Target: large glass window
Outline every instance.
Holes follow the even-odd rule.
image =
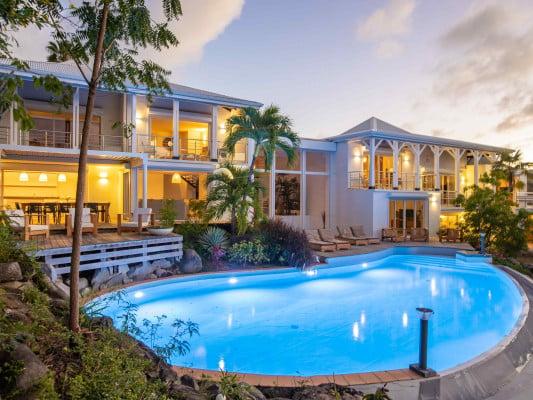
[[[401,200],[389,200],[389,227],[393,228],[410,230],[415,227],[420,228],[426,228],[425,208],[426,200],[403,199]]]
[[[300,162],[300,154],[299,149],[297,152],[296,150],[296,155],[295,159],[292,164],[288,164],[288,159],[285,153],[286,152],[280,151],[282,150],[277,150],[276,153],[276,170],[286,170],[293,171],[300,170],[301,167]]]
[[[326,218],[328,214],[327,210],[328,204],[327,205],[328,191],[328,177],[323,175],[306,175],[306,210],[305,215],[306,219],[305,224],[305,228],[312,229],[323,228],[327,226]]]
[[[275,204],[275,211],[276,215],[285,216],[296,216],[300,215],[300,175],[296,174],[276,174],[275,183],[275,195],[276,199]]]
[[[328,156],[327,152],[311,151],[306,151],[306,170],[313,172],[327,172]]]
[[[265,216],[268,216],[269,214],[270,182],[270,173],[257,173],[257,179],[261,184],[264,190],[259,194],[259,201],[263,212]]]

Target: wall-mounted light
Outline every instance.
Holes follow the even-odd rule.
[[[19,174],[19,181],[22,182],[27,182],[29,181],[29,177],[28,173],[24,172],[23,172]]]
[[[104,170],[105,171],[100,171],[98,175],[99,177],[99,183],[102,185],[106,185],[108,182],[108,172]]]
[[[180,174],[178,173],[174,173],[172,176],[171,182],[174,184],[180,184],[182,182],[182,178]]]
[[[64,173],[60,173],[59,175],[58,173],[57,181],[59,182],[63,182],[63,183],[67,181],[66,175]]]
[[[48,182],[48,177],[46,173],[40,173],[39,178],[38,177],[39,182],[44,182],[42,183]]]

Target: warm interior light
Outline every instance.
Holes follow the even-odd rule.
[[[99,178],[106,179],[104,178],[108,178],[108,172],[106,171],[100,171],[99,174]]]
[[[29,181],[29,177],[28,173],[24,172],[20,173],[19,177],[19,181],[22,182],[27,182]]]
[[[39,178],[38,177],[39,182],[48,182],[48,177],[46,173],[40,173]]]
[[[175,173],[172,175],[172,179],[171,182],[175,184],[180,184],[182,181],[181,175],[179,173]]]
[[[60,182],[66,182],[67,180],[66,175],[64,173],[60,173],[59,175],[58,173],[57,181]]]

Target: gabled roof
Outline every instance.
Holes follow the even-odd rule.
[[[29,67],[28,71],[17,71],[10,65],[10,61],[5,59],[0,59],[0,73],[15,71],[17,75],[29,77],[35,75],[41,75],[52,74],[56,76],[61,80],[76,86],[87,86],[82,75],[75,64],[68,62],[58,63],[38,61],[26,61]],[[194,88],[182,85],[171,83],[170,86],[172,93],[165,96],[185,100],[193,100],[223,105],[238,107],[262,107],[261,103]],[[145,92],[143,87],[127,84],[128,91],[139,93]],[[86,75],[91,74],[88,69]]]
[[[457,140],[429,135],[416,134],[403,129],[375,117],[372,117],[359,124],[339,135],[327,139],[336,142],[340,142],[354,139],[372,137],[394,140],[400,140],[417,143],[430,144],[471,149],[475,150],[501,152],[511,150],[505,148],[492,146],[476,143]]]

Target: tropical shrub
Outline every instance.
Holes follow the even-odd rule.
[[[160,211],[160,217],[159,219],[161,227],[167,228],[174,227],[175,222],[177,218],[177,213],[175,208],[175,204],[174,200],[170,199],[164,199]]]
[[[216,227],[209,227],[200,237],[198,241],[199,244],[204,250],[207,253],[210,260],[214,265],[218,269],[229,245],[229,240],[228,235],[226,231],[220,228]]]
[[[294,266],[300,268],[312,262],[313,256],[307,239],[304,233],[300,230],[294,228],[280,220],[268,220],[260,224],[257,229],[258,234],[260,235],[266,248],[266,254],[270,263],[274,264]]]
[[[268,261],[265,247],[261,241],[257,239],[250,241],[243,241],[233,244],[228,253],[229,260],[236,263],[244,266],[250,264],[258,264],[263,263]]]
[[[464,209],[463,221],[460,225],[464,239],[475,247],[479,247],[479,233],[484,231],[486,246],[490,251],[507,256],[514,256],[527,248],[527,232],[529,225],[528,213],[523,209],[513,210],[514,204],[508,190],[498,190],[498,177],[485,175],[481,180],[493,187],[484,187],[472,186],[469,198],[461,198],[461,202]]]
[[[196,250],[200,255],[205,256],[203,249],[198,243],[198,239],[204,234],[208,227],[208,225],[204,223],[187,221],[176,225],[174,231],[179,234],[183,236],[183,247]]]

